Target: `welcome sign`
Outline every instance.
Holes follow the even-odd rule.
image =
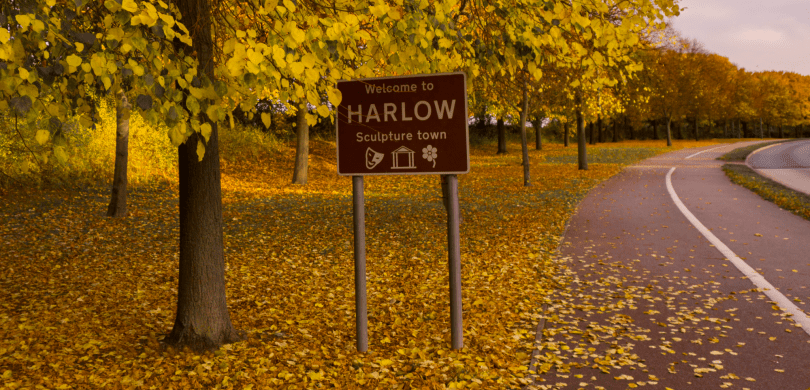
[[[338,174],[356,176],[377,175],[439,174],[459,174],[469,172],[469,152],[466,77],[463,72],[366,79],[337,82],[343,97],[341,104],[337,108],[337,164]]]

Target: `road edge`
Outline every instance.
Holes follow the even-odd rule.
[[[537,383],[536,380],[538,377],[537,373],[534,369],[537,363],[537,357],[539,353],[538,347],[542,342],[545,325],[547,318],[544,316],[548,309],[548,303],[543,303],[541,310],[541,318],[536,328],[535,339],[532,347],[530,363],[528,367],[529,377],[531,378],[530,383],[524,386],[523,390],[533,389]],[[560,240],[553,253],[554,256],[558,256],[571,223],[575,215],[580,212],[580,204],[588,195],[592,191],[605,181],[598,183],[588,191],[578,203],[574,211],[567,220],[564,228],[560,236]],[[624,168],[619,172],[619,173],[623,172]]]
[[[806,139],[798,139],[794,140],[790,140],[786,141],[765,146],[761,148],[755,150],[748,154],[744,162],[745,165],[761,177],[765,178],[782,185],[797,194],[806,195],[810,195],[810,193],[806,193],[797,189],[790,185],[790,183],[786,183],[773,176],[767,174],[758,169],[754,168],[749,162],[750,158],[755,154],[759,152],[775,146],[784,144],[786,143],[800,141]]]

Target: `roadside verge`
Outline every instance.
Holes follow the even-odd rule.
[[[784,209],[805,219],[810,220],[810,196],[793,190],[779,183],[761,175],[746,165],[738,163],[728,163],[723,165],[722,169],[732,182],[748,189],[757,194],[764,199],[771,202]]]
[[[765,199],[790,212],[810,221],[810,196],[797,191],[758,173],[747,164],[748,157],[755,152],[787,141],[788,140],[752,145],[736,149],[718,158],[718,159],[730,162],[723,165],[722,169],[732,182],[748,189]]]

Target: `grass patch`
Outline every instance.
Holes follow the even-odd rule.
[[[731,180],[731,181],[752,191],[760,196],[784,209],[804,218],[810,221],[810,196],[797,192],[774,181],[760,175],[747,166],[740,164],[725,164],[722,169]]]
[[[790,141],[791,140],[780,140],[778,141],[768,142],[764,143],[760,143],[739,148],[733,150],[717,158],[718,160],[729,161],[745,161],[748,155],[756,150],[767,146]]]
[[[587,157],[588,164],[626,164],[631,162],[638,161],[657,155],[666,150],[665,148],[641,147],[628,148],[626,147],[617,147],[603,146],[605,147],[590,148]],[[555,156],[550,156],[544,160],[546,163],[557,164],[577,164],[578,160],[576,155],[559,155]]]

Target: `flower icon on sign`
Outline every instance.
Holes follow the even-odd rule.
[[[430,162],[432,161],[433,163],[433,168],[435,168],[437,155],[437,148],[434,147],[430,145],[428,145],[428,146],[422,149],[423,154],[422,157]]]

